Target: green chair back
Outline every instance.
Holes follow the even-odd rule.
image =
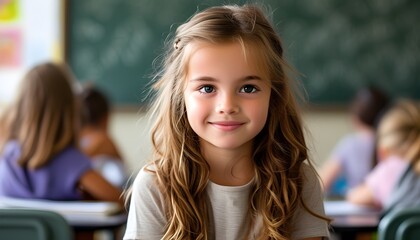
[[[411,208],[409,209],[405,209],[400,211],[392,212],[386,215],[380,222],[378,228],[378,240],[420,240],[420,208]]]
[[[0,210],[0,239],[5,240],[73,240],[74,238],[72,229],[64,218],[60,214],[55,212],[35,209],[20,209],[4,208]]]

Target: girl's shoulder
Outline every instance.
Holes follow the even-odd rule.
[[[70,169],[80,169],[84,171],[84,170],[91,169],[93,168],[91,159],[83,153],[80,149],[75,146],[70,145],[66,147],[58,153],[51,158],[50,163],[49,165],[65,169],[67,167]]]
[[[57,156],[64,157],[69,157],[73,158],[78,157],[76,158],[81,159],[85,160],[90,161],[90,158],[82,152],[82,150],[78,148],[79,147],[73,145],[69,145],[61,150],[57,155]]]
[[[316,170],[313,166],[308,163],[304,162],[301,169],[303,177],[303,188],[302,192],[304,200],[305,199],[309,199],[318,198],[322,192],[319,176]]]
[[[13,161],[20,156],[21,150],[21,146],[19,142],[15,140],[11,140],[5,143],[1,153],[0,157],[5,159],[9,161]]]
[[[306,179],[312,180],[318,178],[318,175],[316,170],[313,166],[306,162],[303,162],[302,165],[301,170]]]
[[[20,150],[21,146],[21,144],[16,140],[11,140],[7,141],[4,145],[4,151],[11,151]]]
[[[138,172],[133,183],[131,187],[131,197],[136,201],[147,202],[148,205],[152,204],[153,206],[158,207],[161,211],[164,207],[164,199],[157,180],[157,176],[155,172],[155,167],[152,165],[146,165]]]
[[[390,180],[390,177],[394,176],[394,177],[398,176],[407,168],[409,164],[408,161],[397,156],[390,156],[385,159],[381,160],[375,167],[370,174],[369,173],[368,179],[373,177],[376,178],[384,180]],[[382,182],[378,182],[379,185]]]
[[[375,138],[375,136],[373,132],[364,132],[358,131],[360,132],[353,132],[348,134],[344,136],[339,140],[339,144],[342,145],[348,145],[352,146],[356,145],[357,146],[361,144],[365,144],[367,143],[369,144],[374,142]]]
[[[153,164],[148,164],[140,169],[135,178],[133,185],[135,189],[142,189],[146,188],[148,189],[152,188],[156,188],[157,184],[157,177],[155,172],[155,168]]]

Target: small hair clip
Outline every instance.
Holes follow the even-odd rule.
[[[181,41],[178,37],[178,40],[177,38],[174,44],[174,47],[177,51],[179,48],[178,43]]]

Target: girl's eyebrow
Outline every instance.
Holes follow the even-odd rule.
[[[256,75],[251,75],[246,77],[245,76],[244,81],[257,80],[262,80],[262,78]]]
[[[195,78],[188,80],[191,82],[203,82],[201,81],[210,82],[218,81],[215,78],[207,76],[202,76],[200,77]]]
[[[219,81],[215,78],[208,76],[203,76],[195,78],[188,80],[191,82],[215,82]],[[258,80],[262,80],[262,78],[256,75],[251,75],[238,79],[241,81],[247,81]]]

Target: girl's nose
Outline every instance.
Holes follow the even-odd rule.
[[[217,113],[226,114],[233,114],[239,112],[239,105],[235,97],[229,94],[226,94],[221,97],[219,102],[217,106],[216,107],[216,111]]]

